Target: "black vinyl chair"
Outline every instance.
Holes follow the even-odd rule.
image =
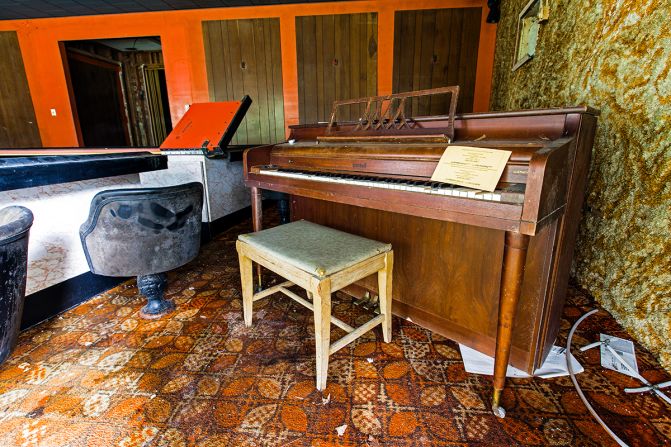
[[[119,277],[136,276],[139,290],[149,300],[140,313],[143,318],[157,318],[173,310],[174,304],[163,297],[167,281],[166,272],[181,266],[195,258],[199,252],[201,231],[201,217],[203,202],[203,187],[201,183],[193,182],[172,187],[107,190],[99,193],[92,199],[88,220],[80,227],[80,238],[91,272],[102,275]]]
[[[33,222],[33,214],[29,209],[19,206],[10,206],[0,210],[0,362],[4,361],[15,347],[20,328],[24,303],[27,275],[27,259],[29,232]]]

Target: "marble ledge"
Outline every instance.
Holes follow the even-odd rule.
[[[6,152],[17,152],[0,150],[0,191],[5,191],[86,180],[132,174],[148,171],[167,169],[167,156],[145,152],[103,153],[84,155],[75,154],[82,149],[72,149],[70,155],[8,156],[2,156]]]

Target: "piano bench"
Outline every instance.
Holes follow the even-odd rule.
[[[278,292],[283,293],[314,312],[316,352],[316,386],[319,391],[326,389],[329,356],[378,325],[382,324],[383,338],[386,343],[391,341],[392,316],[391,312],[393,255],[391,245],[382,243],[302,220],[254,233],[240,235],[236,244],[239,257],[242,287],[244,320],[247,327],[251,327],[253,302]],[[358,327],[354,328],[331,315],[331,294],[336,291],[376,272],[378,276],[380,314]],[[252,261],[289,280],[253,294],[253,274]],[[330,326],[331,322],[348,333],[331,345],[330,340]],[[307,290],[308,301],[287,288],[295,284]]]

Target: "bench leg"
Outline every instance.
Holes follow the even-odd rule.
[[[239,259],[243,300],[243,311],[245,326],[250,327],[252,324],[253,302],[253,268],[251,259],[239,252]]]
[[[313,298],[315,331],[316,353],[316,386],[318,390],[323,391],[326,387],[328,373],[328,369],[330,342],[331,299],[331,289],[330,278],[322,281],[315,281],[312,292]]]
[[[381,270],[378,271],[378,280],[379,300],[380,312],[384,317],[382,324],[383,336],[384,342],[388,343],[391,342],[392,334],[392,290],[393,256],[393,251],[389,251],[385,256],[385,267]]]

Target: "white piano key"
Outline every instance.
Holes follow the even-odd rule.
[[[460,197],[466,197],[467,195],[467,188],[461,187],[457,187],[459,188],[455,188],[455,196]]]
[[[435,195],[470,198],[470,199],[492,201],[501,201],[501,191],[489,192],[474,189],[443,184],[436,182],[425,182],[417,184],[413,181],[393,180],[377,180],[371,177],[358,177],[344,174],[342,175],[328,174],[330,175],[315,172],[286,171],[274,169],[262,169],[258,172],[263,175],[317,181],[324,183],[333,183],[344,184],[362,187]]]

